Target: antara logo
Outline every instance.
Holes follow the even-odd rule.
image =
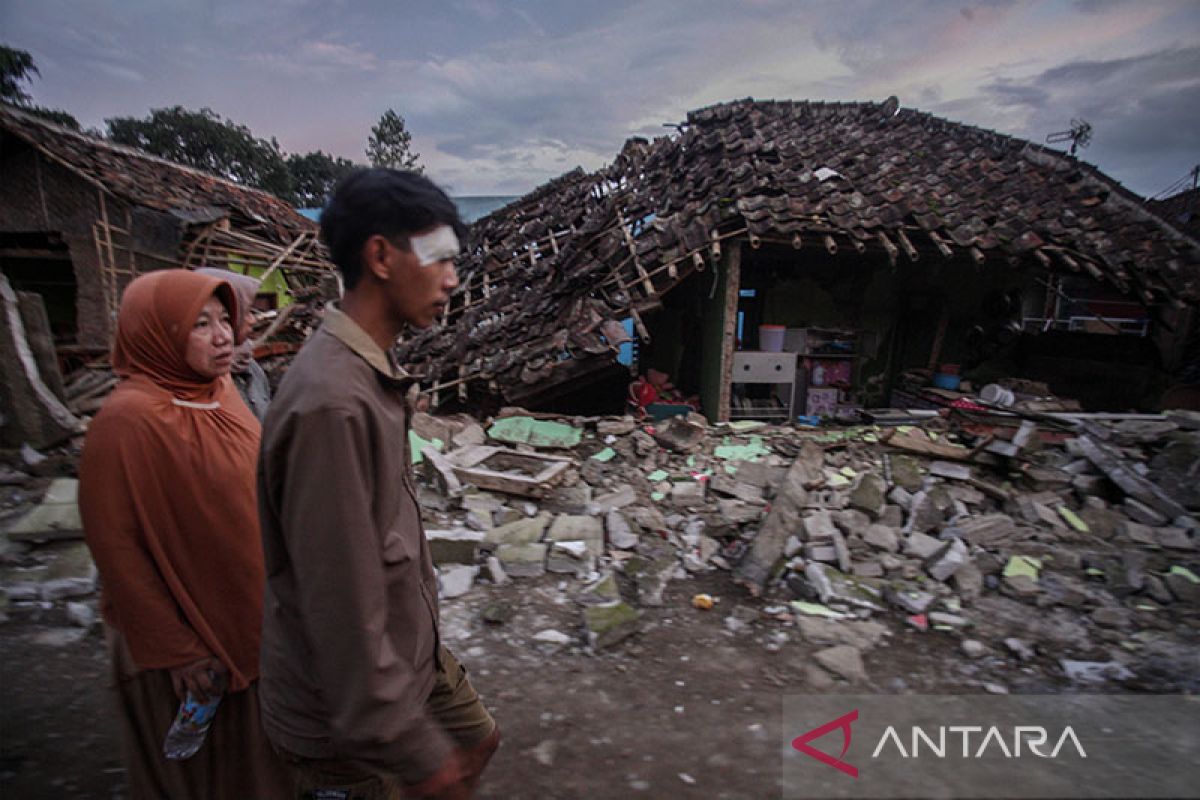
[[[858,710],[856,709],[844,715],[797,737],[791,743],[793,748],[854,778],[858,777],[859,772],[857,768],[841,759],[846,753],[851,743],[852,733],[851,724],[859,718]],[[839,757],[835,758],[810,746],[808,743],[838,728],[843,731],[843,746]]]
[[[924,749],[930,757],[943,759],[955,756],[959,749],[951,746],[956,735],[961,741],[961,757],[965,759],[982,758],[991,746],[1006,758],[1022,758],[1022,744],[1027,752],[1041,758],[1056,758],[1067,742],[1073,747],[1080,758],[1087,758],[1087,754],[1071,726],[1065,727],[1048,753],[1042,750],[1049,740],[1047,730],[1040,726],[1015,726],[1007,737],[997,726],[953,725],[937,727],[935,736],[918,726],[911,726],[908,749],[894,726],[888,726],[881,736],[871,755],[874,760],[889,746],[895,749],[902,758],[920,758]],[[853,723],[858,720],[859,712],[855,710],[811,730],[793,739],[791,744],[794,749],[854,778],[859,776],[858,768],[843,760],[851,744]],[[835,757],[813,747],[809,743],[839,728],[843,733],[843,744],[839,756]],[[976,749],[971,746],[971,734],[982,734]]]

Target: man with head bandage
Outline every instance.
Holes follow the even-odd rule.
[[[429,180],[415,173],[376,168],[353,172],[339,186],[321,218],[322,235],[346,287],[340,307],[327,307],[323,326],[312,335],[284,377],[266,418],[257,479],[267,575],[262,655],[262,701],[264,730],[293,770],[297,797],[391,797],[468,798],[499,742],[499,731],[454,656],[440,641],[437,606],[438,587],[422,525],[407,441],[412,409],[405,397],[414,380],[395,363],[391,348],[405,327],[426,328],[442,315],[459,280],[454,263],[464,229],[452,201]]]

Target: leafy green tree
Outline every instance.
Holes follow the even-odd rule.
[[[341,179],[357,166],[347,159],[326,154],[320,150],[302,155],[292,154],[288,156],[286,162],[292,185],[295,202],[302,207],[321,207]]]
[[[78,131],[81,127],[78,121],[66,111],[34,105],[30,94],[21,87],[24,82],[32,82],[32,76],[40,74],[30,53],[0,44],[0,101],[13,104],[28,112]]]
[[[291,179],[284,157],[276,140],[256,138],[247,127],[225,119],[208,108],[194,111],[175,106],[152,110],[148,118],[118,117],[105,119],[109,138],[113,141],[271,193],[290,203],[294,201]]]
[[[373,166],[412,170],[419,173],[424,171],[417,163],[420,155],[411,151],[411,134],[407,131],[404,119],[393,110],[389,108],[372,129],[365,155]]]

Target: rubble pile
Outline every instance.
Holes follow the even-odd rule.
[[[583,642],[603,648],[635,632],[643,610],[662,605],[667,586],[718,570],[759,598],[759,617],[797,627],[802,638],[820,646],[811,683],[866,680],[860,656],[893,631],[906,628],[954,637],[965,659],[1007,658],[1039,664],[1058,676],[1083,683],[1131,678],[1145,662],[1196,675],[1195,642],[1200,615],[1200,497],[1200,418],[1192,416],[1092,419],[938,416],[917,425],[816,430],[745,421],[711,426],[697,414],[649,424],[626,418],[537,418],[507,409],[489,431],[469,418],[417,417],[417,442],[442,463],[424,460],[423,500],[434,558],[455,595],[474,582],[506,582],[556,573],[576,579]],[[504,491],[478,489],[462,469],[454,493],[445,492],[447,466],[486,439],[495,453],[573,461],[545,484]],[[528,481],[536,468],[524,464],[511,477]],[[734,630],[748,621],[731,614],[726,624]],[[707,595],[695,598],[697,609],[712,605]]]

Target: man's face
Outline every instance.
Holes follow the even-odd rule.
[[[453,259],[457,251],[456,239],[453,251],[443,245],[441,249],[428,247],[431,241],[437,244],[437,228],[413,235],[405,248],[389,243],[390,278],[387,282],[387,290],[393,310],[401,320],[416,328],[428,328],[443,314],[453,291],[459,283]]]

